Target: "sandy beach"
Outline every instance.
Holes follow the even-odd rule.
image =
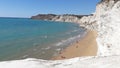
[[[59,60],[68,59],[76,57],[90,56],[96,56],[97,54],[97,41],[96,43],[97,32],[96,31],[92,31],[88,30],[86,36],[85,34],[85,38],[84,36],[81,40],[77,41],[62,51],[60,52],[58,56],[52,58],[52,60]]]

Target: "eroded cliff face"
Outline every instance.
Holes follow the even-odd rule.
[[[67,22],[71,22],[78,23],[83,16],[89,16],[87,15],[80,15],[66,14],[61,15],[49,14],[39,14],[35,16],[30,17],[33,19],[44,20],[54,21]]]
[[[96,11],[93,16],[83,17],[81,20],[81,21],[84,25],[87,21],[87,24],[91,24],[89,25],[84,26],[89,29],[94,29],[98,31],[97,44],[98,42],[98,56],[105,56],[116,55],[120,55],[120,33],[119,35],[120,31],[120,1],[118,0],[101,0],[103,1],[99,3],[96,8]]]
[[[68,15],[64,14],[66,15],[59,15],[52,19],[52,21],[57,21],[66,22],[70,22],[79,23],[80,19],[84,16],[89,16],[87,15],[70,15],[66,14]]]

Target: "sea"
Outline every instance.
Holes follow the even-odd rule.
[[[0,61],[15,60],[28,58],[32,58],[43,59],[48,60],[54,56],[58,55],[58,53],[71,44],[77,40],[81,38],[85,35],[86,30],[85,29],[80,27],[78,24],[62,22],[47,21],[39,20],[35,20],[28,18],[5,18],[1,17],[0,20]]]

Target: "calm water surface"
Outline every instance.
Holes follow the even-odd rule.
[[[67,46],[74,41],[80,38],[85,32],[85,30],[79,27],[79,25],[71,23],[67,23],[55,22],[45,21],[35,20],[24,18],[0,18],[0,61],[5,60],[21,59],[28,58],[33,58],[48,59],[55,55],[57,55],[58,52]]]

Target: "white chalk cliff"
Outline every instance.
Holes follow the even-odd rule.
[[[91,29],[91,30],[94,29],[97,31],[98,31],[98,36],[96,40],[97,40],[98,46],[98,56],[96,57],[89,57],[75,58],[67,60],[57,61],[52,61],[36,59],[30,59],[20,60],[12,61],[0,62],[0,68],[119,68],[120,66],[120,33],[120,1],[118,0],[102,0],[96,7],[96,12],[92,15],[94,16],[87,16],[83,17],[78,21],[76,21],[86,28]],[[78,20],[77,17],[76,20]],[[60,21],[60,19],[57,20]],[[55,20],[54,18],[53,20]]]
[[[81,22],[85,23],[86,21],[88,25],[85,25],[86,28],[90,29],[94,29],[98,31],[98,35],[97,40],[99,50],[98,51],[98,56],[109,56],[116,55],[120,55],[120,37],[119,39],[120,35],[120,28],[119,30],[120,26],[120,1],[118,0],[103,0],[102,2],[97,5],[96,10],[96,11],[93,16],[85,17],[84,16],[81,20]]]

